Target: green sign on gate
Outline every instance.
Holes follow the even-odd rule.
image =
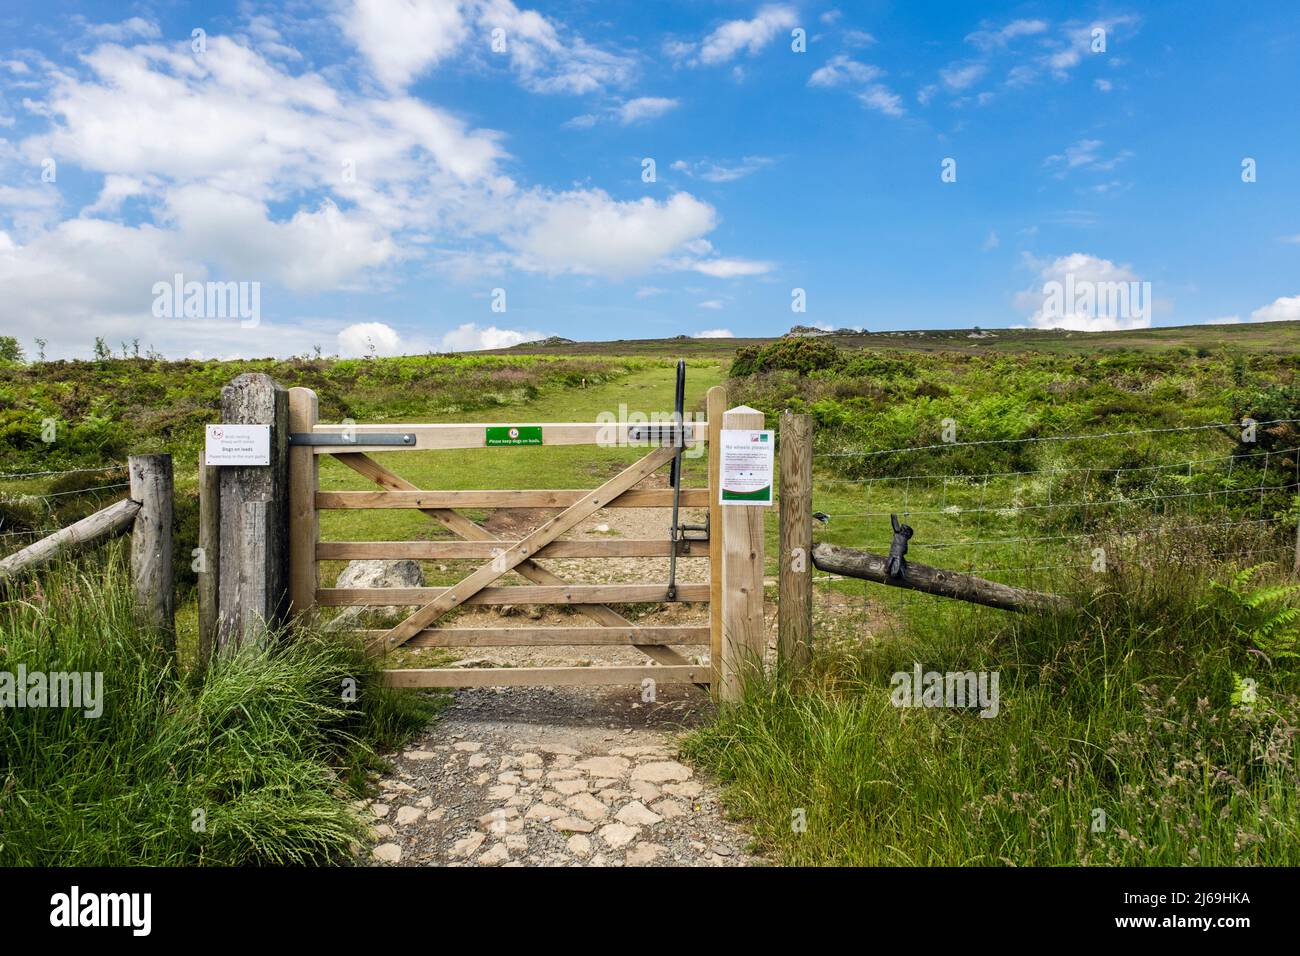
[[[541,426],[495,426],[485,428],[485,446],[506,446],[543,445],[542,430]]]

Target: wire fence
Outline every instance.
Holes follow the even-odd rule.
[[[69,516],[80,517],[86,508],[97,509],[107,503],[111,492],[116,497],[130,485],[128,481],[106,480],[97,484],[54,490],[60,480],[75,476],[102,475],[108,480],[117,472],[125,472],[126,463],[114,462],[101,466],[66,469],[0,473],[0,557],[19,550],[63,527]],[[42,481],[48,487],[38,490],[5,488],[5,484],[37,482]]]
[[[1141,566],[1202,557],[1243,566],[1276,561],[1290,569],[1298,554],[1296,498],[1300,483],[1300,420],[1279,419],[1265,422],[1218,422],[1192,426],[925,444],[912,447],[848,448],[834,435],[814,455],[813,507],[820,517],[817,539],[886,554],[893,536],[891,515],[912,527],[908,559],[1020,586],[1072,589],[1086,576],[1118,565]],[[882,601],[935,600],[927,595],[818,574],[818,601],[839,607],[867,607]]]

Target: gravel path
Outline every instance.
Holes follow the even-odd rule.
[[[370,865],[437,866],[744,866],[757,862],[745,853],[746,834],[721,816],[714,784],[677,759],[677,742],[683,732],[706,717],[711,706],[706,695],[691,686],[660,686],[656,703],[642,703],[638,687],[588,688],[502,688],[459,691],[424,735],[390,758],[394,769],[379,781],[381,796],[358,806],[374,816],[374,845],[368,852]]]

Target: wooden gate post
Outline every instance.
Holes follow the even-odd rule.
[[[292,613],[295,619],[303,619],[314,611],[319,580],[316,550],[319,539],[319,522],[315,498],[319,485],[319,460],[309,445],[289,447],[288,476],[289,500],[289,593]],[[318,421],[318,397],[312,389],[301,387],[288,389],[290,433],[310,433]]]
[[[200,669],[206,667],[218,642],[218,626],[220,581],[220,467],[206,465],[205,453],[201,450],[199,461],[199,521],[198,544],[200,560],[198,584],[198,665]]]
[[[140,503],[132,528],[131,549],[131,571],[136,605],[142,621],[159,633],[168,652],[175,653],[173,562],[173,472],[171,456],[167,454],[129,456],[129,498]]]
[[[730,702],[740,699],[746,680],[762,675],[766,641],[763,604],[764,556],[764,521],[765,507],[753,505],[730,505],[722,507],[723,585],[723,637],[720,700]],[[764,414],[745,405],[727,411],[723,416],[722,429],[762,429],[765,423]],[[720,486],[713,494],[720,494]]]
[[[282,623],[288,608],[287,578],[288,546],[287,464],[288,396],[286,390],[265,373],[242,374],[222,389],[222,422],[229,424],[262,424],[270,426],[270,464],[266,466],[221,466],[220,471],[220,577],[218,649],[237,648],[246,637],[256,637],[245,633],[250,622],[273,629]]]
[[[812,636],[812,470],[811,417],[805,414],[794,414],[787,410],[780,417],[779,499],[780,547],[778,625],[778,661],[782,670],[795,671],[806,664],[811,654]]]

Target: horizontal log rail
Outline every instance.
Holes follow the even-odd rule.
[[[678,645],[708,645],[711,628],[704,626],[590,627],[509,627],[431,628],[423,630],[407,642],[407,646],[430,647],[472,647],[644,645],[653,646]],[[386,632],[378,630],[363,630],[358,632],[367,642],[381,636]]]
[[[638,684],[646,678],[660,684],[677,683],[709,684],[712,669],[706,665],[667,665],[663,666],[609,666],[575,667],[393,669],[382,671],[382,681],[386,686],[406,688],[439,688],[517,686]]]
[[[487,429],[519,428],[525,434],[527,429],[540,428],[542,446],[575,445],[591,445],[648,449],[660,443],[637,440],[637,430],[664,428],[668,426],[625,423],[522,423],[434,424],[371,423],[358,425],[316,424],[310,432],[315,436],[338,436],[339,444],[309,446],[314,454],[333,454],[341,452],[396,452],[414,450],[442,450],[484,448],[505,453],[522,446],[488,446]],[[366,445],[366,434],[398,434],[415,436],[412,443],[399,445]],[[692,445],[702,441],[707,433],[707,423],[689,422],[685,425],[686,443]]]
[[[318,542],[317,559],[325,560],[387,559],[399,560],[487,559],[518,542],[511,540],[491,540],[469,541],[438,540],[432,541]],[[671,543],[666,539],[560,540],[545,546],[535,554],[533,558],[606,558],[667,557],[672,547]],[[708,542],[690,540],[679,544],[678,557],[709,558]]]
[[[61,555],[85,550],[131,530],[143,503],[128,498],[117,502],[60,530],[55,532],[0,560],[0,580],[23,574],[50,563]]]
[[[908,559],[901,577],[892,578],[886,573],[886,556],[854,549],[823,543],[815,546],[812,554],[814,566],[820,570],[896,587],[900,587],[1010,611],[1059,610],[1072,606],[1072,602],[1061,596],[1016,587],[962,573],[935,568]]]
[[[613,585],[512,586],[483,588],[461,603],[469,605],[535,604],[586,604],[667,603],[666,585]],[[323,588],[316,591],[317,603],[323,606],[423,606],[440,597],[447,588]],[[677,585],[678,601],[687,603],[708,602],[710,589],[708,584]]]
[[[562,489],[550,490],[529,490],[396,491],[345,491],[317,492],[315,497],[316,507],[322,510],[385,509],[527,508],[568,508],[590,494],[590,490]],[[650,507],[671,507],[673,503],[673,489],[631,489],[610,500],[603,506],[610,508]],[[707,488],[682,488],[680,504],[685,507],[708,507]]]

